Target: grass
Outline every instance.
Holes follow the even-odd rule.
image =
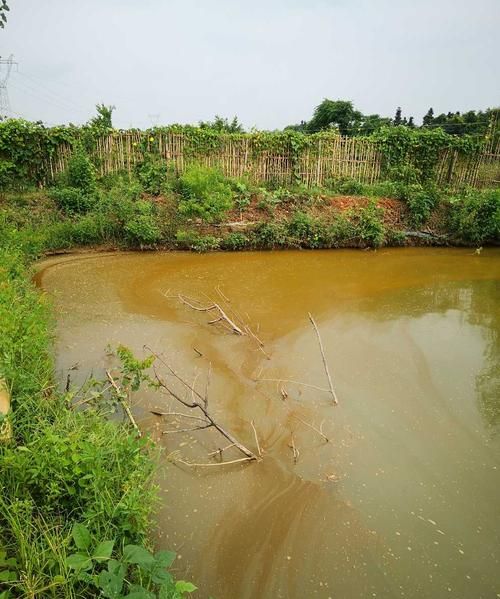
[[[148,545],[151,513],[156,495],[152,482],[155,460],[155,449],[147,439],[139,438],[126,426],[107,420],[98,409],[73,410],[70,395],[57,390],[53,367],[52,341],[53,333],[51,308],[45,296],[39,293],[31,281],[30,261],[53,244],[70,243],[73,225],[42,219],[43,228],[12,226],[12,216],[6,219],[4,215],[0,249],[0,376],[11,396],[11,411],[8,416],[13,432],[11,440],[0,443],[0,582],[0,597],[57,598],[94,597],[98,594],[93,577],[97,575],[100,565],[86,577],[68,566],[67,558],[71,550],[71,533],[75,524],[84,523],[95,540],[114,539],[113,558],[119,559],[126,544]],[[172,598],[184,595],[173,587],[163,596]]]

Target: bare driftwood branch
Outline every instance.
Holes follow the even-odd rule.
[[[303,420],[294,414],[291,414],[292,417],[300,421],[301,423],[310,428],[316,432],[324,438],[326,442],[329,442],[329,438],[322,432],[322,425],[319,429],[307,422]]]
[[[251,425],[254,433],[256,445],[257,447],[259,456],[262,457],[262,453],[258,438],[257,432],[254,423],[253,419],[251,422]]]
[[[158,355],[154,352],[152,352],[158,362],[162,363],[175,378],[183,385],[185,389],[191,392],[191,402],[181,397],[172,387],[169,383],[160,376],[155,366],[154,372],[157,383],[162,388],[175,399],[187,408],[200,410],[205,418],[206,425],[186,430],[198,430],[205,428],[213,427],[242,453],[250,460],[257,460],[258,458],[255,454],[242,444],[228,431],[221,426],[210,414],[207,407],[208,402],[206,396],[203,396],[181,377]],[[176,431],[165,431],[166,434]]]
[[[218,449],[214,451],[209,453],[208,456],[213,456],[218,454],[222,459],[222,452],[223,452],[235,446],[232,443],[228,445],[222,448],[218,448]]]
[[[331,393],[330,389],[325,388],[310,384],[298,381],[286,379],[278,378],[256,378],[254,382],[271,382],[286,383],[304,387],[313,389],[330,394]]]
[[[291,444],[289,444],[289,447],[292,449],[294,461],[294,464],[296,464],[298,460],[300,453],[295,444],[293,432],[291,434]]]
[[[253,460],[255,458],[246,457],[224,462],[202,463],[196,463],[188,462],[179,458],[174,461],[190,467],[206,467],[225,466],[238,463],[248,462]]]
[[[115,391],[117,396],[117,398],[135,430],[136,430],[139,436],[143,435],[142,434],[135,420],[127,403],[125,399],[129,394],[119,387],[115,380],[112,376],[109,370],[106,370],[107,377]]]
[[[151,413],[157,416],[169,416],[167,415],[177,416],[189,419],[192,419],[204,422],[206,422],[206,419],[200,417],[182,413],[180,412],[163,412],[154,410],[150,410],[150,414]]]
[[[316,332],[321,353],[324,367],[326,375],[328,380],[330,392],[332,396],[334,405],[338,405],[338,401],[333,385],[331,377],[325,355],[324,349],[321,338],[319,330],[315,321],[310,312],[309,314],[309,318]]]
[[[208,306],[195,306],[194,304],[187,300],[185,296],[179,294],[178,297],[182,303],[197,311],[202,312],[211,312],[215,311],[219,316],[213,320],[209,321],[209,324],[214,324],[218,322],[224,322],[229,326],[233,333],[240,335],[245,335],[244,331],[232,320],[228,317],[226,313],[218,303],[214,303]]]

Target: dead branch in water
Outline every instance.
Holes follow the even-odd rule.
[[[303,420],[294,414],[291,414],[292,417],[300,421],[301,423],[310,428],[316,432],[324,438],[326,442],[329,442],[329,438],[322,432],[322,426],[321,424],[319,429],[307,422]]]
[[[241,458],[224,462],[204,463],[196,463],[188,462],[179,458],[173,461],[191,467],[206,467],[225,466],[233,464],[247,462],[251,461],[256,458],[244,457],[246,458]]]
[[[332,396],[334,405],[338,405],[338,401],[333,385],[331,377],[325,355],[324,349],[321,338],[319,330],[315,321],[310,312],[308,315],[311,322],[316,332],[317,336],[322,357],[322,359],[326,375],[328,380],[330,392]]]
[[[254,433],[256,444],[258,451],[259,456],[262,457],[262,453],[258,438],[257,432],[254,423],[253,419],[251,422],[251,425]]]
[[[323,392],[327,393],[331,393],[330,389],[325,388],[310,384],[298,381],[280,378],[257,378],[253,380],[256,382],[269,382],[286,383],[304,387],[314,389]]]
[[[120,388],[112,376],[109,370],[106,370],[107,377],[116,393],[118,401],[119,401],[124,411],[132,425],[137,432],[139,436],[143,436],[137,424],[127,403],[126,399],[129,395],[129,393]]]
[[[294,461],[294,464],[298,464],[297,463],[300,453],[295,444],[293,432],[291,434],[291,444],[289,444],[290,449],[292,449]]]
[[[172,386],[160,376],[156,368],[154,366],[154,373],[158,386],[166,391],[172,397],[186,407],[190,409],[199,409],[205,418],[205,423],[197,427],[190,429],[185,429],[164,431],[164,434],[170,434],[178,432],[189,432],[213,427],[235,447],[244,455],[246,460],[258,460],[259,458],[250,450],[242,444],[228,431],[221,426],[208,411],[208,386],[203,397],[192,385],[188,383],[173,370],[163,359],[163,358],[148,348],[157,361],[161,363],[168,369],[169,373],[177,379],[183,386],[186,390],[191,392],[191,401],[181,397]]]
[[[188,306],[196,311],[203,312],[210,312],[214,311],[218,313],[218,317],[213,320],[209,321],[209,324],[214,324],[220,322],[226,323],[231,328],[232,332],[238,335],[245,335],[244,331],[232,320],[230,319],[222,308],[218,303],[214,303],[208,306],[196,306],[192,303],[187,300],[183,295],[179,294],[178,297],[180,301],[184,304]]]

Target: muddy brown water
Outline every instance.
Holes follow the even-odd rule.
[[[157,520],[159,546],[177,550],[176,573],[193,581],[201,588],[197,597],[221,599],[330,598],[500,598],[500,250],[487,249],[477,256],[471,250],[408,248],[374,252],[344,251],[191,254],[185,253],[131,253],[58,257],[44,263],[36,279],[53,298],[58,315],[57,365],[63,382],[69,368],[75,384],[91,371],[99,375],[109,363],[105,345],[126,344],[142,356],[144,343],[163,354],[176,370],[203,390],[209,362],[212,368],[209,405],[221,423],[253,450],[256,446],[250,423],[253,419],[264,454],[262,462],[222,467],[188,468],[165,459],[172,452],[191,462],[210,462],[207,454],[226,444],[212,430],[162,435],[162,431],[190,427],[190,421],[152,416],[148,410],[181,411],[172,401],[147,390],[134,396],[134,411],[140,422],[166,448],[160,471],[161,502]],[[179,292],[199,299],[228,297],[231,313],[237,312],[261,337],[267,358],[250,336],[239,337],[207,323],[209,316],[182,305],[175,297]],[[309,387],[253,379],[296,380],[320,387],[327,387],[317,340],[307,316],[311,311],[319,326],[339,400],[335,408],[328,394]],[[296,417],[324,430],[328,443]],[[224,453],[226,461],[240,457],[233,448]],[[292,436],[299,455],[295,464],[290,446]],[[281,386],[289,396],[283,400]]]

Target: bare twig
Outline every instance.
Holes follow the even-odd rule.
[[[192,402],[185,400],[164,380],[159,375],[155,366],[154,369],[155,377],[158,384],[161,387],[175,399],[185,406],[191,409],[199,409],[205,417],[207,424],[206,428],[212,426],[218,430],[220,434],[226,438],[231,443],[242,453],[249,459],[254,460],[258,459],[256,455],[241,443],[235,439],[233,435],[222,427],[210,414],[205,404],[205,397],[200,394],[188,383],[181,377],[158,355],[152,352],[158,361],[164,364],[172,375],[180,382],[181,382],[186,390],[191,391]]]
[[[181,433],[190,432],[198,430],[202,430],[214,426],[210,423],[205,424],[205,425],[192,428],[184,429],[176,429],[164,431],[162,431],[162,434],[174,434]]]
[[[254,423],[253,419],[251,422],[251,424],[254,434],[259,457],[262,457],[262,453],[258,438],[257,432]]]
[[[216,303],[205,307],[196,306],[190,302],[183,296],[179,294],[178,296],[181,302],[193,309],[197,311],[204,312],[216,311],[219,313],[219,317],[209,322],[211,324],[222,321],[229,325],[233,333],[240,335],[246,335],[243,331],[234,321],[230,319],[220,305]]]
[[[203,463],[193,463],[180,459],[176,459],[175,462],[178,462],[190,467],[205,467],[224,466],[238,463],[249,462],[254,458],[246,457],[245,458],[241,458],[225,462]]]
[[[208,456],[212,456],[218,454],[223,454],[221,453],[235,446],[232,443],[222,448],[218,448],[218,449],[214,451],[209,453]]]
[[[154,410],[150,410],[150,414],[151,413],[157,416],[168,416],[166,415],[178,416],[189,419],[192,419],[204,422],[206,422],[206,419],[200,417],[182,413],[176,412],[163,412]]]
[[[120,388],[112,376],[109,370],[106,370],[106,375],[112,386],[116,392],[117,398],[135,430],[136,430],[139,436],[143,435],[142,434],[137,424],[125,399],[129,395]]]
[[[310,428],[316,432],[324,438],[326,442],[329,442],[329,438],[322,432],[321,428],[319,429],[307,422],[303,420],[299,417],[294,414],[291,414],[292,417],[298,420],[303,424]]]
[[[327,393],[331,393],[330,389],[325,388],[314,385],[293,380],[278,378],[256,378],[254,382],[272,382],[285,383],[292,384],[304,387],[313,389]]]
[[[319,330],[315,321],[309,312],[309,318],[316,332],[321,353],[324,367],[326,375],[328,380],[330,392],[332,396],[334,405],[338,405],[338,401],[333,385],[331,377],[326,359],[324,350]]]
[[[294,461],[294,464],[296,464],[298,460],[298,458],[300,454],[295,444],[293,432],[291,434],[291,444],[288,446],[292,449]]]

